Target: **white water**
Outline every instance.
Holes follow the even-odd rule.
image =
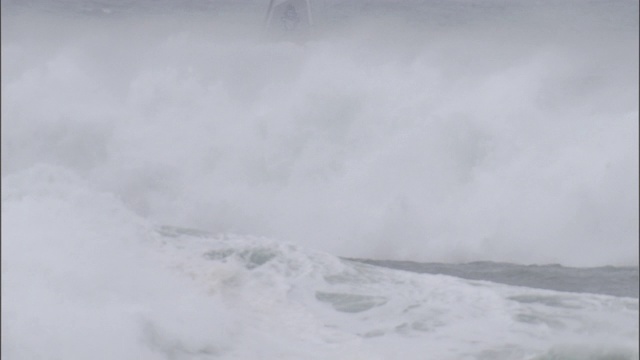
[[[3,179],[2,273],[2,356],[8,359],[257,359],[528,359],[567,358],[638,359],[638,299],[597,295],[562,293],[458,279],[452,277],[411,273],[347,262],[331,255],[264,238],[233,236],[210,238],[161,236],[144,219],[137,216],[111,195],[97,192],[80,179],[58,168],[42,166]]]
[[[487,260],[586,266],[638,264],[638,65],[637,23],[613,28],[594,14],[581,18],[520,20],[524,15],[495,23],[478,20],[469,26],[404,25],[394,19],[370,19],[323,34],[305,44],[263,40],[250,16],[234,20],[203,15],[141,15],[136,17],[24,16],[4,15],[2,38],[3,107],[2,169],[5,176],[42,162],[60,165],[81,174],[97,187],[120,197],[131,210],[154,221],[215,231],[266,235],[346,256],[442,261]]]
[[[263,37],[254,14],[214,16],[184,12],[97,17],[27,11],[2,11],[2,354],[10,359],[62,358],[69,359],[204,359],[218,357],[229,359],[378,359],[501,359],[638,357],[638,299],[565,294],[378,269],[342,262],[337,255],[449,262],[481,260],[572,265],[638,265],[638,23],[625,21],[628,10],[637,12],[637,3],[620,1],[619,10],[602,13],[574,3],[576,11],[557,12],[533,5],[501,20],[483,20],[481,9],[469,23],[419,25],[376,13],[324,28],[305,43]],[[161,223],[243,235],[227,239],[164,238],[154,230]],[[252,266],[253,252],[269,260]]]

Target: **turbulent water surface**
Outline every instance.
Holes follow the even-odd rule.
[[[483,262],[477,262],[460,264],[422,263],[406,261],[392,261],[356,259],[358,261],[375,265],[421,273],[444,274],[469,279],[493,281],[513,285],[572,292],[603,294],[638,298],[639,284],[639,275],[637,267],[616,267],[610,266],[591,268],[573,268],[556,265],[521,265],[505,263]]]
[[[638,359],[638,44],[638,2],[634,0],[586,1],[364,0],[309,0],[312,19],[301,20],[305,1],[277,1],[268,17],[269,1],[2,0],[2,154],[2,357],[8,359],[453,359]]]

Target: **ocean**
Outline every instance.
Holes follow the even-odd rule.
[[[315,1],[201,0],[1,0],[2,356],[7,359],[425,359],[445,360],[638,359],[639,131],[639,10],[638,1],[410,0]]]

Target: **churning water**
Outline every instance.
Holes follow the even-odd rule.
[[[311,1],[312,26],[298,31],[278,13],[265,28],[268,1],[2,0],[2,356],[14,359],[638,359],[638,1],[381,1]]]

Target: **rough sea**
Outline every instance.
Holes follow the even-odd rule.
[[[351,0],[172,0],[1,0],[1,116],[2,223],[1,354],[3,359],[256,360],[314,359],[375,360],[570,360],[639,359],[639,101],[639,4],[637,0]]]

